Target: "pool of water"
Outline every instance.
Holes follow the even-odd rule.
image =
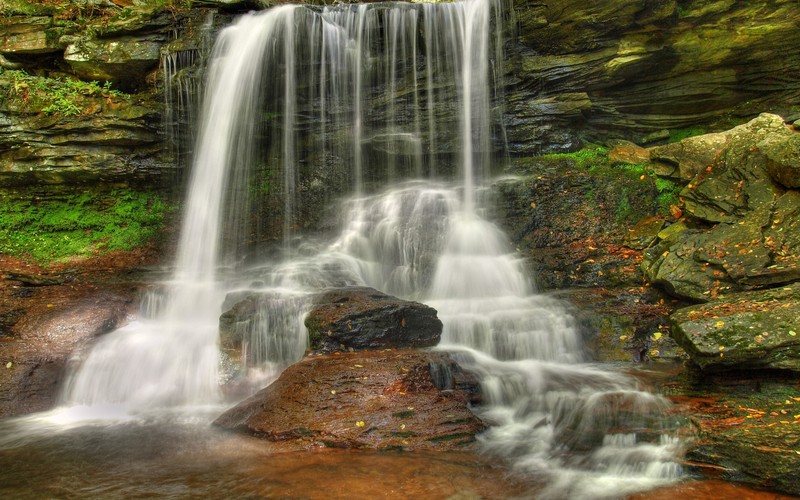
[[[532,485],[510,478],[506,469],[489,458],[468,451],[452,453],[413,453],[323,449],[291,450],[287,446],[227,432],[212,427],[205,418],[169,422],[154,420],[68,425],[47,422],[38,417],[0,422],[0,497],[9,499],[74,498],[290,498],[294,499],[411,498],[508,498],[529,497]]]

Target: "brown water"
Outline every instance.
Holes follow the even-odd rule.
[[[71,498],[282,498],[305,499],[402,498],[501,498],[528,497],[530,485],[509,478],[507,471],[487,458],[470,452],[448,453],[414,453],[319,449],[303,451],[287,451],[280,446],[254,438],[226,433],[203,425],[120,424],[87,426],[26,437],[0,450],[0,498],[10,499]],[[10,431],[6,425],[0,431]]]
[[[535,484],[512,476],[504,465],[489,457],[468,451],[453,453],[414,453],[319,449],[288,451],[286,446],[221,431],[205,424],[139,423],[87,425],[65,429],[37,426],[26,420],[0,422],[0,498],[22,500],[48,498],[70,499],[187,498],[372,499],[472,499],[537,498]],[[791,498],[723,482],[687,480],[683,483],[633,496],[635,500],[684,498],[699,499],[731,498],[757,500]]]

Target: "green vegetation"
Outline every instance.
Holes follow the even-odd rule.
[[[670,214],[670,206],[680,206],[680,193],[683,188],[681,185],[671,180],[662,178],[655,178],[655,185],[658,195],[657,200],[659,213],[666,215]]]
[[[671,130],[670,135],[668,142],[673,143],[679,142],[687,138],[705,134],[709,132],[707,129],[701,126],[692,126],[687,128]]]
[[[156,236],[163,227],[170,210],[159,195],[125,189],[118,189],[104,195],[96,195],[85,193],[54,199],[38,199],[34,197],[26,199],[4,197],[0,203],[0,252],[27,258],[43,263],[109,252],[115,250],[129,250],[145,244]]]
[[[602,164],[607,163],[608,149],[598,145],[590,145],[580,150],[569,153],[555,153],[543,155],[543,158],[554,160],[568,160],[573,161],[576,167],[589,168]]]
[[[657,213],[670,216],[670,206],[679,206],[682,186],[676,182],[658,177],[652,172],[647,164],[621,164],[611,165],[608,159],[608,149],[598,145],[591,144],[581,150],[570,153],[557,153],[544,155],[538,158],[548,164],[561,165],[561,170],[572,169],[584,172],[596,180],[586,185],[592,187],[584,193],[584,198],[588,204],[594,206],[604,203],[613,208],[614,219],[619,223],[632,223],[645,215],[642,202],[648,192],[655,195]],[[705,133],[699,128],[676,130],[675,135],[681,137]],[[589,215],[599,215],[593,211]]]
[[[103,84],[94,81],[90,82],[67,78],[50,78],[32,75],[20,70],[0,70],[0,97],[10,100],[15,100],[22,106],[32,111],[39,111],[49,115],[73,116],[80,115],[83,111],[83,105],[89,98],[122,99],[130,99],[129,95],[111,88],[110,81]]]

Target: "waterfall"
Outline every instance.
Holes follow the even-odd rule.
[[[677,443],[662,424],[666,400],[639,390],[631,379],[585,362],[576,322],[562,302],[535,293],[523,266],[501,230],[485,218],[485,191],[495,157],[503,153],[502,128],[493,110],[501,106],[495,68],[500,64],[499,1],[469,0],[455,3],[343,5],[323,8],[286,5],[244,16],[220,32],[210,59],[200,126],[174,275],[155,313],[102,338],[71,375],[63,401],[73,405],[123,405],[127,410],[219,401],[218,324],[220,314],[243,297],[261,304],[252,318],[235,325],[245,345],[244,364],[264,383],[303,354],[307,337],[301,319],[316,291],[331,286],[367,285],[398,296],[424,301],[436,308],[444,325],[441,348],[454,352],[464,366],[479,374],[486,403],[476,411],[493,426],[480,439],[485,449],[509,460],[516,470],[542,479],[543,496],[581,498],[613,497],[672,481],[680,473],[675,461]],[[335,205],[337,237],[312,239],[300,231],[320,191],[339,193],[345,198]],[[260,257],[259,241],[277,240],[271,260]]]

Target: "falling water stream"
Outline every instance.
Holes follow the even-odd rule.
[[[367,4],[317,8],[288,5],[246,15],[220,32],[208,65],[205,95],[175,270],[150,311],[143,310],[140,318],[100,339],[90,351],[78,355],[67,381],[60,410],[23,420],[39,430],[21,438],[19,427],[5,426],[0,451],[31,445],[35,456],[43,451],[36,441],[50,434],[53,443],[94,442],[92,460],[101,463],[111,455],[115,445],[96,442],[98,435],[121,447],[146,440],[194,442],[181,458],[154,450],[141,459],[157,470],[161,460],[175,464],[197,483],[218,482],[219,492],[234,491],[231,481],[214,475],[199,479],[203,467],[220,466],[230,473],[232,448],[257,461],[265,459],[249,445],[233,445],[217,435],[198,442],[195,433],[225,406],[219,382],[229,376],[248,376],[255,386],[267,383],[303,355],[308,343],[302,320],[314,293],[332,286],[365,285],[434,306],[444,326],[440,348],[452,352],[461,364],[479,374],[485,402],[474,410],[492,426],[479,439],[482,449],[540,485],[537,498],[615,498],[675,481],[680,476],[679,445],[665,415],[667,401],[639,389],[631,378],[586,362],[576,321],[562,302],[535,292],[523,264],[499,228],[486,219],[486,188],[503,136],[497,115],[502,106],[499,19],[503,5],[491,0],[470,1],[432,4]],[[341,200],[333,202],[337,233],[331,238],[302,236],[297,228],[307,188],[314,185],[314,175],[327,168],[348,181]],[[218,328],[220,314],[246,292],[268,297],[252,320],[243,325],[245,373],[229,374],[219,363]],[[261,230],[253,215],[265,198],[282,200],[277,218],[282,240],[273,259],[248,260],[246,242]],[[162,487],[178,496],[197,493],[183,481],[169,478]],[[147,490],[115,485],[104,492],[111,497],[147,494]],[[94,490],[82,489],[84,495],[104,496],[102,473],[92,464]],[[219,460],[191,466],[186,453],[220,453]],[[486,464],[469,463],[460,472],[469,488],[483,488],[467,479]],[[103,426],[86,428],[86,420],[112,416]],[[520,494],[498,486],[496,496]],[[258,475],[236,469],[231,478]],[[129,466],[117,472],[135,476]]]

